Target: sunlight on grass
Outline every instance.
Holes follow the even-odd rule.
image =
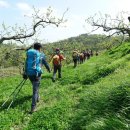
[[[62,79],[57,79],[55,83],[51,82],[52,73],[50,74],[44,73],[42,78],[40,90],[40,95],[41,99],[37,106],[38,111],[31,115],[28,114],[31,104],[32,87],[29,81],[26,82],[11,108],[7,112],[6,108],[1,108],[0,113],[0,129],[3,130],[15,129],[26,130],[90,130],[127,130],[130,128],[129,124],[130,124],[130,69],[130,58],[129,49],[127,49],[128,45],[122,46],[123,47],[119,47],[105,53],[97,57],[93,57],[87,61],[83,64],[74,69],[72,64],[63,67],[62,75],[63,75]],[[0,79],[0,104],[2,104],[20,81],[21,81],[21,77],[13,77],[9,78],[4,78]]]

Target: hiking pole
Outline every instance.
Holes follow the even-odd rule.
[[[19,87],[25,80],[24,78],[16,87],[14,91],[10,94],[3,104],[0,106],[3,107],[10,98],[16,91]]]
[[[13,98],[7,109],[7,112],[9,108],[10,108],[14,101],[17,96],[22,88],[26,81],[25,79],[23,83],[22,81],[21,87],[20,85],[19,88],[17,92],[17,94],[16,92],[13,96]]]

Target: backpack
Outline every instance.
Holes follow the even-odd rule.
[[[77,59],[78,57],[78,56],[77,52],[73,52],[72,57],[74,58],[72,59]]]
[[[54,66],[55,65],[60,65],[60,59],[59,55],[54,55],[52,61]]]
[[[84,54],[82,53],[80,53],[80,58],[83,59],[84,58]]]
[[[29,49],[31,50],[28,50],[26,55],[27,55],[26,63],[25,66],[25,70],[27,75],[36,75],[37,76],[41,74],[42,73],[41,66],[41,53],[38,51],[34,49]]]

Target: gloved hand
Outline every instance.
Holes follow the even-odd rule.
[[[27,74],[24,73],[23,75],[23,79],[27,79],[28,78]]]

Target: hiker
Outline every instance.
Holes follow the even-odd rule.
[[[95,55],[98,56],[98,51],[96,51]]]
[[[87,53],[84,49],[83,53],[84,55],[83,61],[85,62],[85,61],[87,57]]]
[[[32,84],[33,90],[32,100],[31,109],[30,113],[33,113],[34,112],[36,107],[36,103],[39,102],[39,88],[41,77],[42,71],[41,66],[44,65],[45,65],[45,66],[48,71],[49,72],[50,72],[50,68],[47,62],[46,63],[45,54],[40,52],[42,47],[43,46],[39,43],[35,43],[34,45],[34,49],[31,49],[27,50],[26,56],[27,54],[27,56],[25,64],[25,70],[24,77],[22,78],[26,78],[28,77]]]
[[[78,49],[77,54],[78,54],[77,57],[77,63],[80,64],[80,53]]]
[[[87,58],[87,60],[90,59],[90,52],[87,50],[86,54]]]
[[[84,55],[82,51],[80,54],[80,64],[82,64],[84,60]]]
[[[93,54],[93,51],[91,49],[90,51],[90,55],[92,58]]]
[[[77,50],[74,50],[72,54],[72,56],[74,64],[74,69],[77,65],[78,59],[78,54]]]
[[[53,70],[53,74],[52,81],[55,82],[57,70],[58,72],[58,78],[61,78],[61,71],[62,63],[61,65],[62,60],[63,60],[67,59],[60,53],[60,49],[58,48],[55,50],[55,54],[52,58]]]

